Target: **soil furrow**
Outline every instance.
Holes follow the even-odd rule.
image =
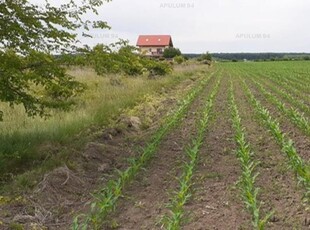
[[[160,229],[160,219],[167,210],[164,204],[168,203],[172,191],[178,186],[178,182],[175,178],[180,176],[182,163],[185,159],[184,149],[189,143],[189,141],[196,131],[196,121],[199,116],[199,110],[204,106],[204,100],[210,92],[215,82],[215,76],[206,87],[202,94],[194,101],[181,125],[170,133],[163,141],[155,156],[146,168],[126,190],[124,197],[120,202],[115,213],[111,215],[110,220],[105,227],[108,229],[112,229],[114,224],[120,229],[137,229],[137,224],[139,225],[138,229]]]
[[[287,134],[288,137],[293,140],[298,153],[305,161],[309,161],[310,159],[310,138],[305,135],[301,130],[292,123],[286,115],[282,113],[278,110],[276,106],[269,102],[254,84],[253,82],[249,81],[246,82],[257,99],[261,102],[264,107],[268,109],[272,116],[272,117],[277,119],[280,125],[282,131]]]
[[[261,84],[269,91],[273,93],[279,100],[283,101],[286,105],[295,108],[293,107],[298,107],[298,111],[299,110],[302,112],[304,112],[304,116],[310,119],[310,115],[309,110],[305,109],[304,111],[303,107],[309,107],[310,105],[310,101],[307,101],[299,99],[296,95],[290,94],[297,100],[298,100],[304,104],[301,106],[295,106],[287,99],[283,96],[278,93],[273,91],[271,87],[275,87],[279,89],[281,89],[281,86],[276,85],[276,84],[268,79],[258,79]]]
[[[241,172],[238,161],[234,154],[235,145],[233,139],[233,132],[231,128],[230,115],[228,107],[228,96],[229,80],[228,76],[223,76],[223,79],[219,91],[214,103],[214,120],[210,125],[205,139],[205,143],[201,149],[200,160],[194,177],[193,196],[191,200],[186,206],[186,210],[189,214],[186,221],[184,228],[189,230],[224,229],[250,229],[250,218],[244,209],[237,190],[235,186]]]
[[[235,87],[236,102],[238,106],[243,125],[245,128],[246,136],[254,152],[254,159],[260,162],[259,166],[255,170],[260,173],[256,181],[257,187],[260,187],[259,199],[262,203],[262,210],[265,214],[271,211],[275,212],[269,222],[267,229],[308,229],[309,226],[304,225],[309,217],[302,201],[304,191],[300,188],[298,188],[296,179],[292,171],[288,169],[287,159],[281,152],[281,150],[273,138],[259,122],[254,114],[255,112],[247,100],[247,98],[240,86],[242,82],[237,82],[233,85],[240,87]]]

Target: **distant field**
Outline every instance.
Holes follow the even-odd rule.
[[[50,210],[46,219],[38,221],[41,226],[59,229],[81,229],[86,226],[90,229],[247,229],[308,229],[310,225],[310,87],[310,66],[308,61],[258,62],[216,63],[194,81],[184,96],[178,103],[168,104],[165,108],[165,115],[158,115],[156,126],[136,133],[127,133],[110,138],[97,140],[86,147],[85,151],[76,155],[79,167],[71,170],[62,168],[52,174],[53,178],[46,177],[36,188],[44,192],[44,197],[35,194],[31,199],[39,203],[42,210]],[[63,132],[65,123],[71,129],[70,125],[79,124],[77,129],[92,124],[101,124],[106,122],[105,108],[115,111],[137,101],[128,98],[136,98],[149,91],[155,91],[164,86],[176,84],[175,79],[169,78],[153,81],[137,78],[124,80],[124,87],[111,87],[107,79],[99,78],[88,71],[75,70],[74,75],[84,74],[80,79],[88,82],[90,91],[82,96],[85,103],[72,112],[60,114],[48,121],[27,119],[19,112],[11,116],[9,120],[1,125],[10,138],[17,136],[16,143],[34,132],[44,135],[64,136],[74,131]],[[6,213],[22,213],[31,204],[20,202],[18,207],[10,205],[4,206]],[[197,69],[192,74],[174,75],[181,76],[178,81],[203,72]],[[9,219],[0,213],[0,220]],[[21,225],[29,226],[31,219]],[[3,141],[6,135],[1,135]]]

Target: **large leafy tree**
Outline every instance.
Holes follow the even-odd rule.
[[[83,89],[83,85],[77,82],[71,77],[67,75],[65,70],[56,58],[56,54],[74,52],[77,48],[78,38],[77,40],[78,31],[85,36],[90,36],[86,33],[92,28],[109,28],[106,22],[100,21],[90,21],[84,17],[86,13],[97,14],[97,10],[103,3],[111,0],[62,0],[60,4],[53,4],[48,0],[42,1],[41,5],[31,3],[31,0],[0,0],[0,101],[8,103],[12,106],[16,104],[23,104],[26,112],[29,116],[40,115],[46,115],[46,108],[60,108],[65,109],[69,107],[71,98]],[[2,119],[3,112],[0,110],[0,119]]]

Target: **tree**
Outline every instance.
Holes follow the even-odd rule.
[[[30,3],[29,0],[1,0],[0,6],[0,101],[8,103],[12,106],[16,104],[23,104],[27,114],[31,116],[38,115],[45,116],[47,108],[57,108],[66,109],[72,103],[68,100],[83,90],[84,86],[77,82],[71,77],[67,75],[65,70],[59,61],[55,58],[55,54],[74,52],[77,48],[77,30],[82,31],[84,36],[89,36],[86,32],[91,28],[109,28],[106,22],[84,20],[82,16],[89,12],[98,13],[96,9],[105,2],[109,2],[111,0],[86,0],[80,1],[68,0],[64,0],[62,5],[54,6],[47,0],[41,6]],[[0,119],[2,119],[3,112],[0,110]]]
[[[212,61],[212,57],[210,53],[208,52],[206,52],[199,56],[197,60],[204,64],[211,65]]]
[[[204,53],[197,59],[200,61],[212,61],[212,57],[210,53],[208,52]]]
[[[304,56],[303,59],[308,61],[309,59],[310,61],[310,56]]]
[[[181,51],[177,48],[171,47],[167,48],[166,48],[163,53],[163,57],[168,58],[174,58],[175,56],[179,56],[181,55]]]
[[[111,45],[98,44],[91,49],[88,47],[85,48],[82,53],[85,57],[84,59],[88,60],[88,64],[93,67],[97,74],[103,76],[107,74],[124,74],[130,76],[136,76],[148,72],[152,75],[166,75],[172,71],[172,67],[169,63],[147,58],[138,54],[138,50],[136,47],[129,45],[129,41],[120,39],[118,42],[110,44]],[[66,61],[71,62],[70,59]]]

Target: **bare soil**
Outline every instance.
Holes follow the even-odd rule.
[[[295,124],[293,124],[287,116],[278,110],[276,106],[269,102],[263,94],[261,94],[257,87],[256,87],[248,81],[249,83],[248,85],[255,96],[262,104],[264,107],[268,109],[272,116],[272,117],[277,119],[280,125],[281,130],[285,133],[286,133],[289,138],[293,140],[295,146],[298,153],[306,162],[310,160],[310,137],[306,136]]]
[[[244,208],[239,196],[239,193],[235,185],[239,177],[241,172],[239,164],[234,152],[235,146],[233,139],[233,132],[231,127],[230,116],[227,98],[228,98],[229,78],[224,76],[221,83],[218,94],[214,103],[213,121],[208,128],[204,144],[201,150],[200,159],[194,181],[193,192],[193,198],[186,206],[186,210],[189,214],[185,221],[184,229],[192,230],[217,229],[250,229],[249,215]]]
[[[258,198],[262,203],[262,208],[261,206],[263,216],[272,211],[274,212],[266,229],[309,229],[309,225],[308,221],[309,217],[309,212],[305,210],[305,204],[303,201],[304,190],[299,186],[295,176],[291,169],[288,168],[288,161],[285,155],[282,153],[280,148],[271,135],[261,123],[259,119],[254,115],[255,113],[242,89],[237,85],[241,85],[241,82],[235,82],[235,95],[239,109],[240,115],[242,119],[242,123],[245,129],[247,139],[250,144],[254,154],[253,158],[260,162],[256,170],[259,174],[256,181],[256,185],[260,188],[260,194]]]
[[[130,185],[125,194],[123,199],[119,202],[118,211],[110,217],[110,222],[104,227],[107,229],[112,229],[111,225],[115,224],[121,229],[138,229],[149,229],[161,229],[161,218],[167,211],[167,207],[165,207],[172,195],[171,192],[176,190],[178,183],[176,179],[181,175],[182,171],[181,167],[186,159],[184,150],[196,132],[196,121],[199,116],[199,110],[201,110],[204,104],[204,100],[208,95],[215,82],[213,77],[203,93],[194,101],[186,115],[181,125],[171,132],[163,141],[155,156],[142,174],[140,174],[135,182]]]

